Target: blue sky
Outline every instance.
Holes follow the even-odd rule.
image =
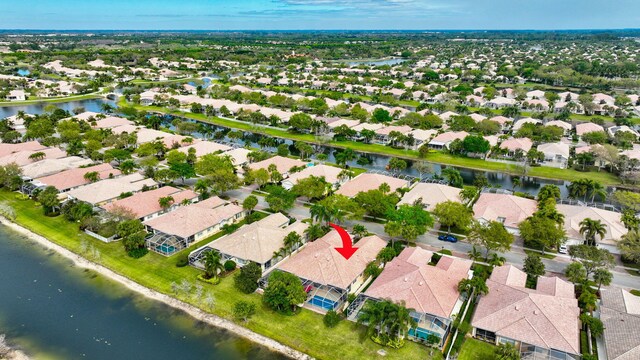
[[[96,30],[100,29],[173,30],[177,29],[192,30],[250,30],[273,29],[295,30],[316,29],[573,29],[640,28],[640,0],[389,0],[108,0],[0,0],[0,29],[51,29],[55,30],[78,29]]]

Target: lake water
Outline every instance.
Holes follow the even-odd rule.
[[[369,60],[361,60],[347,61],[348,66],[366,65],[373,66],[394,65],[402,63],[408,60],[401,58],[389,58],[391,59]]]
[[[27,114],[38,114],[43,113],[46,106],[51,104],[70,112],[79,107],[85,108],[85,111],[100,112],[102,104],[107,103],[113,106],[116,105],[114,101],[103,99],[89,99],[87,100],[83,100],[66,102],[56,103],[47,103],[43,102],[29,105],[0,107],[0,119],[11,116],[16,115],[19,111],[23,111]]]
[[[492,186],[510,190],[514,189],[513,182],[514,176],[508,174],[455,167],[460,173],[464,180],[465,184],[471,185],[476,177],[480,175],[484,175]],[[522,179],[521,183],[515,190],[525,192],[536,195],[542,186],[549,184],[556,184],[560,189],[562,198],[568,196],[567,182],[560,180],[555,180],[526,177]],[[370,170],[385,171],[390,157],[385,155],[359,153],[359,155],[368,159],[370,164],[362,165],[358,164],[356,160],[346,163],[350,166],[364,168]],[[242,146],[249,145],[256,148],[260,148],[259,141],[266,135],[245,132],[242,139],[228,138],[218,139],[230,143],[234,143]],[[318,154],[323,153],[327,155],[327,161],[335,163],[335,153],[342,150],[329,146],[323,145],[314,145],[314,153],[310,158],[316,158]],[[273,146],[264,148],[274,153],[278,145],[283,143],[289,145],[289,149],[292,154],[298,154],[291,140],[277,138]],[[411,167],[412,161],[407,160],[408,168],[400,172],[401,175],[407,175],[415,177],[421,176],[416,170]],[[427,174],[422,177],[429,177],[434,174],[439,174],[445,166],[438,164],[432,164],[433,173]],[[203,125],[212,129],[212,133],[228,130],[225,127],[203,123]],[[174,129],[171,123],[171,117],[167,117],[164,125],[169,128]],[[193,133],[194,137],[202,138],[203,134]],[[180,118],[185,121],[195,121],[187,118]]]
[[[466,184],[471,185],[475,176],[482,175],[487,177],[491,185],[510,190],[513,189],[513,176],[508,174],[475,170],[463,168],[458,168]],[[526,177],[516,190],[527,192],[535,195],[541,187],[547,184],[554,184],[559,186],[563,197],[567,197],[568,191],[566,187],[567,183],[563,181]],[[115,106],[115,102],[104,99],[93,99],[64,103],[58,103],[54,105],[71,112],[77,107],[83,107],[88,111],[100,112],[102,103],[108,103]],[[0,119],[17,114],[21,110],[31,114],[43,113],[46,104],[39,104],[9,107],[0,107]],[[353,161],[349,162],[349,166],[362,167],[371,170],[384,171],[389,161],[389,156],[374,154],[361,154],[370,160],[370,165],[360,165]],[[260,147],[258,143],[262,135],[246,132],[244,139],[234,139],[224,138],[224,140],[243,146],[248,144],[254,147]],[[316,154],[323,153],[328,154],[328,161],[335,162],[334,153],[336,149],[332,147],[316,145]],[[401,174],[413,176],[419,175],[413,168],[409,167]],[[215,132],[225,130],[226,128],[209,124],[205,124]],[[443,167],[438,164],[433,164],[434,173],[439,173]],[[277,139],[277,144],[284,143],[291,145],[293,141]],[[290,146],[292,153],[297,153],[294,147]],[[202,134],[195,133],[194,137],[202,137]],[[168,120],[166,126],[173,128]],[[187,121],[194,121],[189,119],[182,118]],[[273,151],[275,147],[267,149]]]
[[[136,294],[118,284],[92,272],[77,268],[64,258],[0,226],[0,333],[6,333],[9,342],[37,359],[168,359],[207,359],[234,360],[239,359],[282,360],[286,358],[225,331],[206,325],[179,311]]]

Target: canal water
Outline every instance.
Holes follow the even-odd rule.
[[[46,106],[50,105],[54,105],[71,113],[77,108],[84,108],[85,111],[100,112],[102,104],[107,103],[115,107],[115,102],[113,101],[102,99],[91,99],[87,100],[83,100],[57,103],[50,103],[42,102],[29,105],[0,107],[0,119],[15,115],[20,111],[22,111],[27,114],[38,114],[43,113]]]
[[[75,267],[66,259],[12,232],[0,225],[0,333],[5,333],[9,342],[37,359],[168,359],[234,359],[282,360],[286,358],[223,330],[206,325],[181,312],[132,292],[118,284],[90,271]]]
[[[513,176],[508,174],[460,168],[456,167],[467,185],[471,185],[476,177],[481,175],[486,177],[492,186],[514,191]],[[540,188],[547,184],[554,184],[559,186],[563,198],[568,195],[567,187],[568,183],[564,181],[525,177],[515,189],[517,191],[527,192],[531,194],[536,195]],[[54,104],[57,106],[71,112],[78,107],[83,107],[86,111],[101,112],[101,104],[108,103],[115,107],[114,101],[102,99],[93,99],[71,102]],[[369,170],[385,171],[390,158],[389,156],[374,154],[359,154],[368,159],[369,164],[361,165],[355,160],[348,162],[349,166],[365,168]],[[14,115],[21,110],[29,114],[38,114],[44,111],[45,104],[40,103],[32,105],[11,107],[0,107],[0,119]],[[224,136],[220,139],[243,146],[247,144],[253,147],[260,147],[259,142],[263,135],[245,132],[242,139],[232,139]],[[330,162],[335,162],[334,153],[341,150],[325,145],[314,145],[315,152],[314,157],[318,154],[323,153],[327,155]],[[229,129],[224,127],[208,124],[202,124],[210,129],[209,133],[226,133]],[[275,146],[264,148],[273,151],[281,143],[292,145],[291,140],[277,139]],[[419,176],[417,171],[410,166],[400,173],[404,175]],[[432,164],[433,172],[425,176],[441,173],[443,166],[437,164]],[[173,129],[171,118],[167,118],[164,125]],[[200,133],[194,133],[193,137],[205,137]],[[297,150],[290,145],[291,152],[296,154]],[[180,119],[187,121],[194,121],[186,118]],[[408,161],[409,166],[413,163]]]

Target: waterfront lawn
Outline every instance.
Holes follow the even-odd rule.
[[[78,225],[67,221],[61,216],[50,218],[44,215],[41,207],[31,200],[22,200],[21,195],[2,189],[0,193],[0,201],[6,201],[14,208],[17,215],[15,222],[74,252],[84,256],[146,287],[175,297],[205,310],[209,310],[202,299],[194,297],[193,292],[173,294],[171,283],[180,283],[184,278],[194,284],[200,271],[190,266],[180,268],[176,267],[174,257],[167,257],[151,252],[140,259],[134,259],[127,256],[120,242],[104,243],[78,230]],[[247,295],[239,292],[233,287],[233,277],[226,277],[216,286],[205,285],[205,292],[212,292],[215,297],[215,306],[212,313],[231,320],[234,303],[241,300],[253,302],[258,305],[258,313],[247,323],[242,325],[260,334],[267,336],[319,359],[369,359],[379,357],[376,353],[381,347],[362,335],[363,327],[347,321],[341,322],[336,328],[328,329],[323,324],[321,315],[303,308],[297,315],[289,316],[276,313],[262,305],[261,296],[255,293]],[[402,349],[397,350],[385,348],[387,359],[429,359],[429,350],[424,346],[408,341]],[[83,252],[82,242],[101,252],[99,258],[90,258],[91,251]],[[435,350],[433,359],[441,359],[441,354]]]
[[[482,341],[471,338],[468,338],[464,343],[458,356],[458,360],[491,360],[495,358],[495,352],[496,346]]]
[[[316,136],[309,134],[292,133],[285,130],[271,127],[259,126],[237,120],[224,119],[216,117],[208,117],[203,114],[196,114],[152,106],[133,105],[138,110],[170,114],[225,127],[258,133],[270,136],[317,144],[322,144],[340,148],[349,148],[359,152],[380,154],[415,160],[421,160],[417,151],[413,150],[398,149],[379,144],[369,144],[352,141],[338,141],[332,140],[326,143],[320,141]],[[437,151],[431,151],[423,160],[436,163],[461,167],[472,169],[506,173],[517,175],[515,164],[487,161],[482,159],[454,156]],[[612,185],[621,184],[618,177],[605,171],[595,172],[580,172],[573,169],[566,169],[541,166],[529,168],[528,176],[534,177],[572,181],[579,178],[587,178],[599,182],[604,185]],[[122,98],[118,106],[132,106]]]
[[[73,101],[77,101],[95,99],[103,97],[95,92],[90,94],[80,95],[75,95],[62,97],[44,98],[31,99],[23,101],[18,101],[0,102],[0,107],[15,106],[20,106],[37,104],[42,103],[57,103]]]

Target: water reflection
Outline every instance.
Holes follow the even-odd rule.
[[[181,359],[283,359],[285,358],[229,333],[201,323],[181,312],[136,294],[117,284],[90,271],[82,270],[71,265],[69,261],[30,243],[24,238],[0,228],[0,327],[10,340],[35,358],[76,359]]]

